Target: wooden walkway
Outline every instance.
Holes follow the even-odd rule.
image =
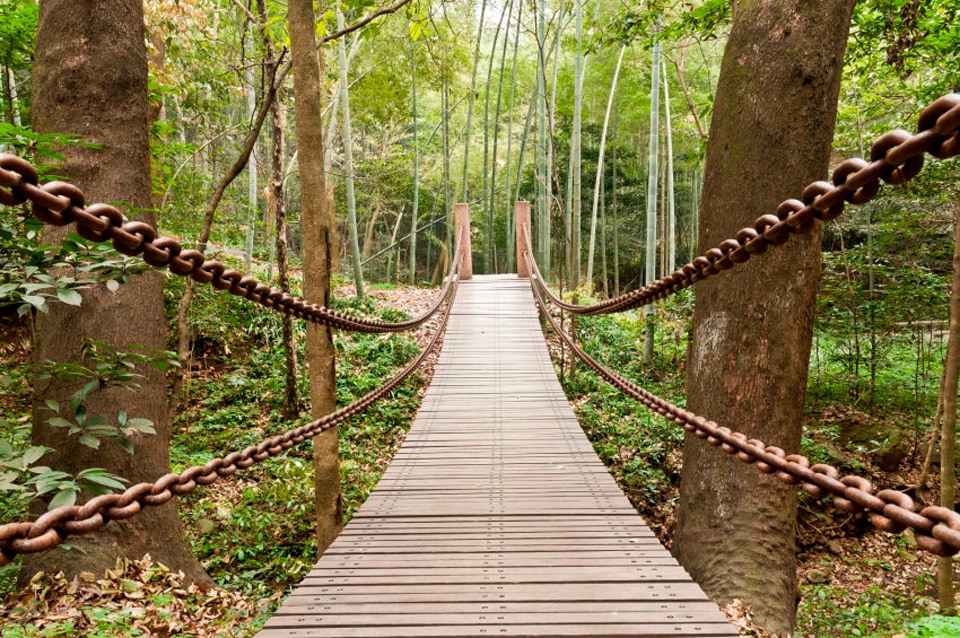
[[[462,283],[433,380],[406,440],[374,492],[297,590],[288,598],[258,636],[265,638],[285,636],[734,636],[739,635],[643,523],[592,450],[566,400],[549,359],[528,282],[512,276],[489,276]]]

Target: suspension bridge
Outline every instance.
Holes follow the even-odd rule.
[[[443,341],[436,372],[410,433],[378,486],[350,524],[259,635],[264,636],[602,636],[737,636],[718,609],[647,529],[590,448],[558,384],[540,329],[541,317],[587,366],[624,393],[722,451],[848,512],[867,511],[874,526],[893,534],[910,527],[921,549],[945,557],[960,552],[960,514],[937,506],[918,510],[909,495],[891,490],[876,491],[870,482],[738,433],[661,399],[590,357],[553,317],[553,308],[584,315],[628,310],[649,304],[748,260],[811,229],[815,221],[837,218],[847,203],[862,204],[876,196],[882,182],[902,184],[920,172],[926,153],[940,159],[960,155],[960,95],[935,100],[921,115],[916,135],[894,130],[873,143],[870,161],[850,159],[837,166],[830,182],[814,182],[801,194],[673,273],[638,290],[587,307],[567,303],[548,290],[532,253],[528,203],[517,203],[518,275],[471,277],[469,231],[465,208],[458,208],[455,259],[434,306],[418,318],[396,323],[351,316],[293,297],[211,260],[104,204],[86,205],[80,189],[58,181],[40,185],[36,169],[23,159],[0,153],[0,205],[17,206],[30,201],[33,214],[48,225],[76,224],[78,234],[92,241],[111,241],[120,252],[298,318],[343,330],[387,332],[416,328],[439,312],[443,322],[428,347],[394,378],[352,404],[308,424],[210,462],[74,506],[56,508],[31,521],[0,525],[0,564],[62,544],[69,536],[92,532],[282,452],[358,413],[394,389]]]

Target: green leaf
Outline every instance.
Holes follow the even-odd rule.
[[[44,401],[47,408],[55,413],[58,413],[60,405],[58,401],[52,399],[48,399]]]
[[[61,489],[54,497],[51,501],[48,507],[48,511],[63,506],[71,506],[75,504],[77,495],[77,489],[75,486],[66,488]]]
[[[90,468],[77,474],[77,479],[87,482],[92,483],[116,490],[123,490],[128,482],[126,479],[110,473],[104,469],[100,468]]]
[[[125,451],[130,454],[134,454],[134,446],[132,442],[128,439],[122,436],[115,437],[115,441],[119,447]]]
[[[73,423],[61,417],[53,417],[46,422],[53,427],[72,427]]]
[[[78,439],[80,443],[88,447],[95,449],[99,449],[100,445],[100,439],[95,436],[88,434],[83,434]]]
[[[148,434],[155,434],[154,424],[152,420],[144,418],[132,418],[127,421],[127,429],[128,429]]]
[[[57,291],[57,296],[60,301],[68,305],[77,306],[81,305],[82,299],[81,294],[74,289],[63,289]]]
[[[116,292],[121,284],[115,279],[110,279],[105,282],[105,285],[110,292]]]
[[[49,448],[41,446],[33,446],[26,451],[23,456],[23,461],[24,467],[32,465],[38,461],[41,457],[49,451]]]

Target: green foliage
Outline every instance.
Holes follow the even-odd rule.
[[[904,628],[904,624],[928,615],[930,601],[922,598],[906,596],[878,586],[871,586],[861,593],[854,593],[843,588],[827,585],[809,585],[801,587],[801,599],[799,604],[797,634],[821,636],[829,635],[838,638],[883,638],[894,635]],[[918,634],[940,636],[949,634]]]
[[[128,416],[123,410],[119,411],[115,424],[103,415],[92,415],[87,412],[86,400],[92,394],[109,387],[136,388],[141,375],[134,370],[138,364],[147,364],[162,370],[177,363],[172,353],[122,352],[103,343],[91,341],[84,346],[82,356],[89,364],[47,362],[36,377],[41,380],[52,379],[71,385],[82,384],[64,403],[49,399],[44,407],[57,415],[47,420],[51,426],[67,428],[70,435],[78,435],[77,443],[98,449],[102,438],[109,438],[132,454],[134,450],[132,438],[135,434],[154,434],[153,423],[147,419]],[[2,510],[17,515],[32,499],[48,499],[48,509],[74,504],[82,491],[97,495],[123,489],[127,481],[101,468],[87,468],[74,475],[38,464],[51,448],[29,444],[30,424],[28,418],[14,421],[0,417],[0,491],[4,496]],[[5,385],[12,385],[12,378],[4,375]]]
[[[264,596],[302,580],[317,558],[314,534],[312,446],[308,442],[277,458],[269,459],[210,490],[185,496],[181,511],[192,547],[209,573],[222,585]],[[282,422],[278,416],[283,393],[283,357],[279,340],[281,316],[231,295],[208,293],[198,286],[197,326],[206,356],[190,394],[195,397],[176,418],[171,457],[176,468],[205,463],[212,458],[255,443],[310,420],[306,415],[294,424]],[[398,446],[419,401],[417,390],[423,382],[416,376],[387,397],[340,427],[341,474],[345,516],[349,519],[381,477],[391,451]],[[382,384],[418,353],[416,343],[407,335],[336,334],[338,403],[343,406]],[[396,320],[407,316],[394,310],[375,310],[372,299],[338,298],[332,303],[336,309]],[[297,322],[298,344],[303,345],[303,322]]]
[[[910,624],[905,638],[956,638],[960,637],[960,618],[941,616],[931,616]]]
[[[187,497],[183,511],[189,538],[206,571],[221,585],[232,589],[268,596],[277,589],[301,581],[317,558],[316,542],[313,533],[313,469],[309,457],[288,455],[282,458],[268,459],[237,482],[238,495],[229,502],[210,500],[199,494]]]
[[[601,381],[595,374],[578,364],[576,371],[564,375],[564,386],[580,422],[601,459],[610,468],[622,489],[642,513],[671,507],[679,484],[679,454],[684,436],[682,428],[651,413],[638,403]],[[682,294],[671,300],[657,322],[655,360],[649,369],[641,363],[645,328],[638,312],[578,318],[577,334],[584,349],[607,366],[677,404],[682,404],[682,362],[686,348],[685,328],[690,295]]]

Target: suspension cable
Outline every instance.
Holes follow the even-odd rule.
[[[565,302],[547,289],[545,293],[552,303],[569,312],[579,315],[593,315],[620,312],[653,303],[707,278],[747,261],[753,256],[763,254],[769,247],[784,244],[795,234],[808,234],[813,230],[816,220],[829,221],[844,213],[845,203],[859,205],[871,201],[878,193],[882,181],[894,185],[905,184],[919,173],[924,163],[924,152],[940,160],[960,155],[960,95],[951,94],[939,98],[926,107],[918,118],[918,133],[914,135],[900,129],[891,130],[875,140],[871,147],[870,162],[855,157],[842,162],[832,173],[832,182],[814,181],[802,191],[800,199],[787,199],[780,204],[774,214],[763,215],[737,233],[674,272],[637,290],[591,305],[578,305]]]
[[[760,472],[773,475],[787,485],[802,484],[804,490],[817,499],[830,497],[837,508],[850,514],[870,510],[870,519],[875,527],[889,533],[898,533],[909,527],[913,529],[919,548],[940,556],[952,556],[960,551],[960,515],[952,510],[937,506],[924,507],[918,514],[913,500],[902,492],[885,488],[874,495],[873,485],[868,479],[853,475],[841,476],[837,468],[826,464],[811,464],[807,458],[799,454],[787,455],[784,450],[717,424],[660,398],[602,365],[578,346],[574,338],[563,329],[549,312],[543,294],[548,288],[536,273],[530,278],[537,305],[556,333],[584,363],[614,387],[653,411],[682,426],[691,433],[748,464],[754,464]],[[522,251],[532,271],[536,272],[536,262],[530,249]]]
[[[115,249],[128,256],[140,255],[144,262],[156,268],[167,268],[171,272],[237,295],[292,316],[340,330],[368,333],[400,332],[420,326],[436,313],[447,296],[452,279],[452,265],[444,284],[432,306],[419,316],[401,322],[390,322],[346,314],[290,295],[282,290],[268,286],[217,261],[207,260],[201,251],[186,249],[175,239],[158,235],[153,227],[143,222],[127,220],[118,208],[105,204],[85,205],[85,194],[74,185],[64,182],[51,182],[40,186],[37,169],[24,159],[8,154],[0,154],[0,205],[18,206],[29,200],[32,204],[32,214],[46,224],[61,227],[75,222],[79,235],[92,242],[111,241]]]
[[[180,473],[169,473],[152,483],[138,483],[120,493],[97,496],[81,506],[62,506],[46,512],[35,521],[0,525],[0,566],[7,564],[18,554],[28,554],[48,550],[64,542],[68,536],[98,531],[111,520],[122,520],[136,515],[143,507],[164,505],[174,497],[190,493],[200,485],[207,485],[285,451],[321,433],[358,414],[391,392],[411,374],[436,348],[444,334],[459,283],[459,268],[455,265],[445,289],[450,292],[436,331],[427,346],[402,371],[379,387],[350,404],[311,422],[265,440],[260,443],[212,460],[201,466],[193,466]]]

